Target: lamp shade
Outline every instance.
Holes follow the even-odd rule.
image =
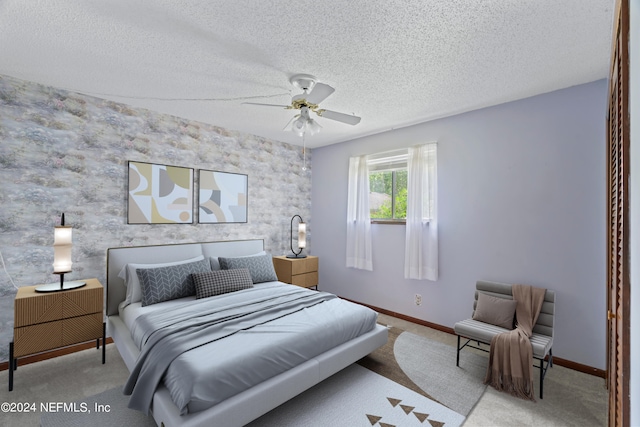
[[[59,275],[60,279],[59,283],[52,283],[40,285],[35,288],[35,292],[53,292],[70,290],[79,288],[85,286],[87,282],[81,281],[64,281],[64,275],[72,271],[72,226],[65,226],[64,213],[61,216],[61,226],[54,226],[54,252],[53,273]]]
[[[72,251],[72,226],[56,226],[54,230],[54,261],[53,263],[54,273],[67,273],[72,271],[72,259],[71,255]]]
[[[306,225],[303,221],[298,224],[298,248],[302,248],[301,249],[306,247]]]

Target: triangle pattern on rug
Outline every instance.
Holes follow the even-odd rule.
[[[366,414],[367,417],[372,426],[376,424],[382,417]]]
[[[413,412],[413,413],[418,419],[421,423],[425,423],[423,422],[428,419],[429,414],[426,414],[417,412]]]
[[[388,401],[390,402],[393,407],[396,407],[401,401],[402,400],[387,397]]]
[[[411,413],[415,408],[415,407],[404,405],[400,405],[400,406],[407,415]]]
[[[446,423],[438,421],[428,419],[429,414],[414,411],[415,407],[407,405],[400,404],[403,400],[399,399],[388,397],[386,398],[394,408],[398,406],[401,408],[406,415],[413,413],[420,422],[421,423],[428,421],[431,427],[443,427]],[[371,425],[375,425],[379,421],[383,418],[382,417],[374,416],[367,414],[367,417],[371,423]],[[396,427],[386,423],[380,422],[380,427]]]

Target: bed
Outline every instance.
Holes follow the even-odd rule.
[[[250,261],[267,259],[262,239],[112,248],[107,250],[107,329],[131,374],[124,391],[132,396],[130,405],[151,414],[159,426],[196,426],[209,425],[242,426],[255,419],[353,363],[387,342],[387,329],[375,323],[376,313],[365,307],[342,300],[332,295],[270,280],[270,271],[257,281],[255,268],[240,268]],[[144,307],[132,292],[131,276],[142,269],[150,269],[137,276],[148,292],[149,275],[172,272],[176,263],[194,268],[208,264],[211,270],[230,269],[219,274],[239,273],[245,280],[250,271],[256,284],[239,290],[204,298],[202,282],[198,282],[198,297],[143,293],[148,303]],[[171,328],[182,330],[186,336],[164,333]],[[208,277],[219,273],[194,273],[193,278]],[[207,338],[200,331],[207,329],[216,339]]]

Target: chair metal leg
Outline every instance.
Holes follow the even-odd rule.
[[[544,358],[540,359],[540,399],[543,399],[543,388],[544,376],[545,372],[543,368],[544,368]]]
[[[457,339],[457,353],[456,362],[456,366],[459,367],[460,349],[460,337],[458,334]]]
[[[544,378],[549,367],[553,367],[553,358],[552,349],[549,349],[548,355],[548,359],[546,364],[546,368],[544,365],[544,358],[540,360],[540,399],[543,399],[543,390]]]
[[[9,367],[8,365],[9,377],[8,391],[12,391],[13,389],[13,381],[14,369],[14,365],[18,365],[14,359],[14,342],[12,341],[11,340],[10,344]]]
[[[106,360],[106,324],[107,323],[103,322],[103,328],[102,347],[102,364],[105,364]]]

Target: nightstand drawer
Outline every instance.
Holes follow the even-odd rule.
[[[71,292],[63,293],[63,318],[68,318],[97,313],[102,313],[103,309],[103,298],[104,290],[102,286],[85,289],[81,292],[82,288],[78,289],[77,292]],[[88,280],[87,286],[91,285]],[[101,317],[100,323],[102,323],[102,319]]]
[[[81,342],[102,338],[103,330],[103,315],[101,312],[88,315],[16,328],[14,331],[14,343],[15,353],[14,357],[19,357],[30,354],[37,353]]]
[[[16,297],[14,311],[14,326],[15,328],[44,323],[63,318],[63,309],[62,296],[60,293],[47,295],[43,294],[36,294],[35,291],[30,290],[27,295],[35,295],[29,298],[20,298]],[[24,293],[27,294],[26,288]]]
[[[62,320],[62,345],[64,346],[86,341],[102,338],[103,332],[103,312]]]
[[[318,272],[317,271],[313,272],[307,273],[292,276],[292,284],[303,287],[313,287],[318,285]]]
[[[103,311],[103,286],[95,279],[88,279],[84,287],[63,292],[39,293],[35,291],[36,286],[21,288],[15,298],[14,327],[20,327],[80,316]]]
[[[306,258],[297,260],[288,264],[291,268],[291,275],[297,275],[310,272],[318,271],[318,257],[308,257]]]
[[[58,348],[62,346],[62,327],[63,321],[58,321],[48,322],[14,329],[14,346],[15,350],[14,357],[19,357]]]

